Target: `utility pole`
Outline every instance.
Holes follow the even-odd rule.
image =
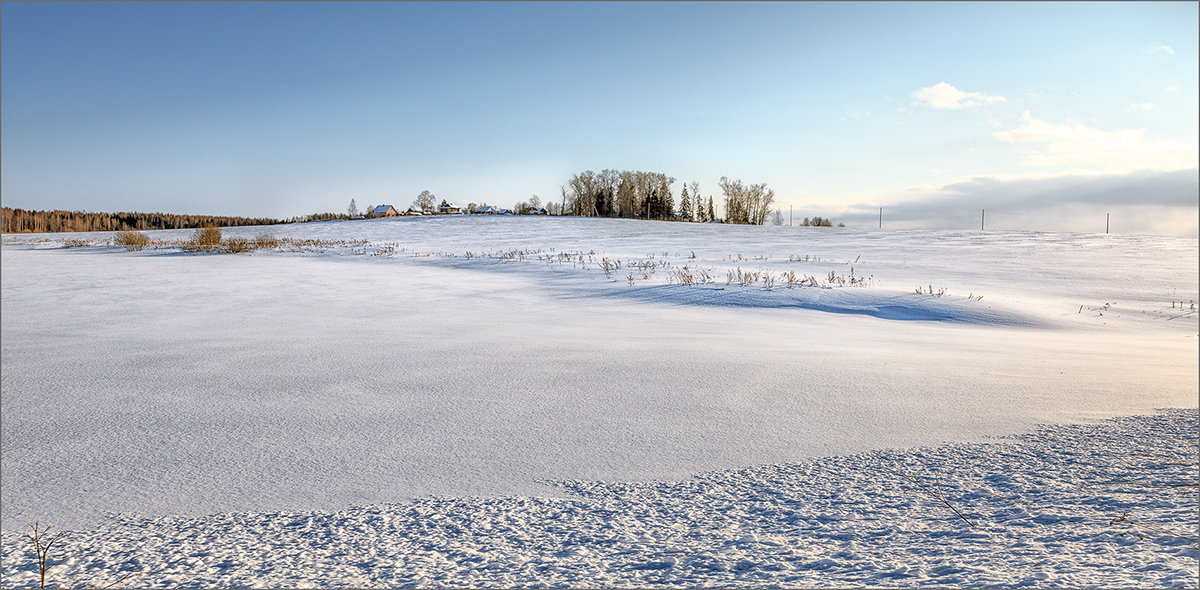
[[[981,209],[981,231],[984,231],[985,210]]]
[[[882,217],[883,209],[884,208],[880,207],[879,214],[879,227],[881,230],[882,226]]]
[[[789,205],[789,221],[788,225],[792,227],[792,205]]]
[[[1106,213],[1106,234],[1110,233],[1109,232],[1110,222],[1110,213]]]

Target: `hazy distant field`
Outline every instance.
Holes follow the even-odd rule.
[[[111,233],[3,236],[2,518],[5,586],[31,584],[16,555],[21,527],[34,520],[136,543],[139,529],[165,537],[142,583],[189,584],[188,571],[206,566],[203,584],[302,583],[310,569],[351,585],[559,583],[777,585],[1139,584],[1195,586],[1196,551],[1188,545],[1117,545],[1103,568],[1087,561],[1106,543],[1126,543],[1106,521],[1117,504],[1069,500],[1098,511],[1079,522],[1057,502],[1062,473],[1010,474],[1038,490],[998,482],[986,469],[1007,460],[994,446],[940,447],[1030,432],[1038,424],[1116,425],[1123,447],[1187,449],[1177,438],[1196,431],[1200,260],[1195,239],[1094,234],[906,231],[736,226],[567,218],[471,217],[334,222],[225,230],[224,236],[292,238],[280,247],[239,254],[190,253],[170,244],[133,251],[105,244]],[[323,550],[272,566],[222,553],[226,568],[161,557],[294,517],[312,527],[380,526],[420,509],[443,518],[475,513],[458,540],[487,555],[486,544],[530,534],[565,535],[604,510],[623,515],[622,501],[640,518],[605,517],[622,534],[555,537],[554,555],[534,550],[495,578],[458,545],[416,548],[381,540],[364,571],[349,571],[323,532],[295,538]],[[939,468],[962,505],[979,507],[976,484],[1042,499],[1056,521],[981,511],[985,534],[973,530],[884,468],[883,449],[940,448],[929,463],[894,450],[913,473]],[[900,573],[935,530],[952,530],[946,564],[1038,536],[1036,527],[1072,524],[1053,535],[1088,531],[1069,548],[1041,546],[1041,559],[1063,559],[1040,578],[1025,557],[970,571],[945,570],[935,563]],[[745,488],[756,480],[780,490],[785,479],[790,512],[753,512],[720,525],[729,546],[696,533],[677,556],[661,531],[713,520],[702,510],[663,514],[702,497],[778,498]],[[796,547],[795,518],[816,518],[823,511],[840,522],[803,556],[764,558],[762,551]],[[839,496],[856,485],[909,502],[886,524],[864,521],[865,497]],[[917,551],[849,572],[866,554],[837,544],[857,536]],[[1071,465],[1051,450],[1089,444],[1062,434],[1069,442],[1031,444],[1030,470]],[[133,557],[99,549],[65,567],[76,573],[125,567]],[[1195,512],[1195,494],[1165,506],[1134,504],[1170,518]],[[475,525],[499,516],[529,520],[496,537]],[[595,495],[597,482],[683,482]],[[623,544],[651,566],[613,568],[610,553]],[[1099,423],[1105,418],[1153,414],[1163,408],[1190,409],[1146,422]],[[564,511],[561,530],[544,527],[551,504]],[[190,231],[146,232],[152,240],[186,240]],[[1019,535],[1002,529],[1009,516],[1033,528]],[[1164,564],[1154,575],[1132,569],[1138,560]],[[808,485],[794,485],[790,469],[808,470]],[[417,568],[405,556],[440,555]],[[720,568],[695,565],[705,550]],[[1094,461],[1105,448],[1091,447],[1080,455]],[[548,568],[526,567],[539,553]],[[686,488],[702,472],[709,484]]]

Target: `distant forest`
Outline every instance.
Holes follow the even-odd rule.
[[[189,229],[209,226],[226,227],[275,224],[325,220],[346,218],[346,214],[321,213],[284,220],[265,218],[255,218],[130,212],[96,213],[73,211],[33,211],[3,207],[0,233],[40,233],[176,229]]]

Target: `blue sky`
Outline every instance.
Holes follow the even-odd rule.
[[[721,200],[716,181],[722,176],[771,186],[782,211],[846,219],[849,225],[875,225],[880,206],[890,227],[968,227],[984,207],[1016,229],[1100,231],[1106,211],[1122,219],[1124,231],[1197,235],[1198,3],[241,3],[4,3],[1,8],[3,205],[35,209],[136,210],[281,217],[383,203],[407,206],[424,189],[456,203],[483,202],[509,206],[534,194],[557,201],[560,187],[575,172],[608,168],[665,172]]]

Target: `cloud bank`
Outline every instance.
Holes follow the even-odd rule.
[[[1039,231],[1105,232],[1106,215],[1111,214],[1111,228],[1114,233],[1138,233],[1195,237],[1200,233],[1200,169],[1170,171],[1144,171],[1128,174],[1090,175],[1071,175],[1036,178],[979,177],[942,186],[913,188],[902,191],[890,202],[853,205],[834,218],[848,224],[874,226],[878,223],[879,207],[883,207],[884,228],[931,229],[979,229],[981,210],[986,210],[986,229],[1007,229]]]

